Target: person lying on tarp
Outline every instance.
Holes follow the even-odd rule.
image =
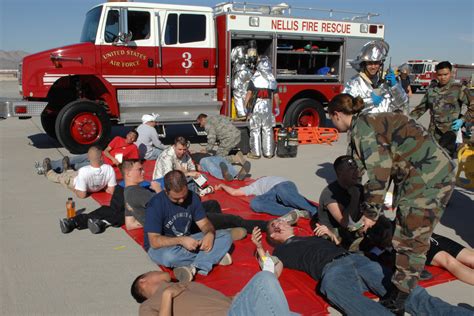
[[[319,282],[319,290],[327,299],[344,313],[355,315],[393,315],[389,310],[379,303],[365,296],[364,292],[369,290],[381,298],[387,293],[386,286],[390,281],[384,274],[380,265],[364,256],[359,254],[351,253],[329,240],[319,236],[295,236],[294,229],[285,221],[276,219],[269,222],[267,229],[267,240],[274,248],[273,253],[283,264],[287,268],[303,271]],[[410,294],[405,302],[405,310],[412,315],[471,315],[471,312],[461,307],[452,306],[438,298],[430,296],[425,289],[417,286]],[[254,231],[252,240],[257,247],[264,248],[258,241],[260,232],[258,228]]]
[[[178,316],[206,316],[211,315],[218,316],[264,315],[281,316],[296,315],[290,311],[284,293],[275,275],[268,271],[262,271],[256,274],[233,299],[198,282],[175,283],[171,281],[171,276],[166,272],[152,271],[136,277],[131,287],[131,294],[137,302],[141,304],[139,310],[139,316],[146,316],[171,315]]]
[[[50,162],[45,163],[45,175],[49,181],[60,183],[67,188],[74,192],[77,197],[82,199],[87,198],[89,194],[105,190],[108,194],[113,194],[116,184],[116,177],[113,168],[109,165],[103,164],[101,156],[102,155],[101,150],[97,147],[93,146],[89,148],[87,155],[91,165],[83,166],[79,171],[67,170],[61,173],[57,173],[53,170]]]
[[[258,179],[250,185],[239,188],[233,188],[224,184],[215,185],[215,190],[223,190],[233,196],[249,196],[254,195],[250,203],[250,207],[256,212],[262,212],[280,216],[285,216],[283,219],[290,222],[291,224],[296,223],[299,217],[305,218],[309,218],[318,212],[317,207],[310,202],[303,196],[299,193],[295,183],[283,177],[271,176],[265,176]]]
[[[251,165],[250,161],[244,161],[239,171],[233,164],[232,164],[224,158],[220,156],[213,156],[207,153],[190,153],[191,156],[196,165],[198,171],[206,172],[218,179],[223,180],[230,181],[237,180],[241,181],[245,179],[250,171]]]

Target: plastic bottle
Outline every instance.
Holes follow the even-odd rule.
[[[75,205],[75,203],[72,197],[69,197],[66,203],[67,218],[71,218],[75,216],[76,216]]]

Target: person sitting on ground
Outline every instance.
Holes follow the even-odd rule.
[[[201,114],[197,117],[197,121],[202,129],[204,127],[207,134],[207,144],[205,152],[209,153],[213,151],[214,147],[218,141],[218,148],[215,153],[216,155],[224,158],[231,163],[237,163],[243,165],[246,161],[241,152],[237,155],[229,155],[229,152],[239,144],[241,139],[241,131],[233,125],[229,118],[221,115],[213,116],[208,116],[205,114]]]
[[[284,316],[295,315],[290,312],[287,300],[277,279],[273,273],[266,271],[262,271],[256,274],[237,295],[234,299],[228,297],[217,291],[197,282],[183,283],[172,283],[168,272],[152,271],[137,277],[131,285],[131,294],[140,305],[139,316],[152,316],[165,315],[186,316],[191,315],[195,316],[222,315],[238,316],[243,315],[261,315]]]
[[[127,160],[121,165],[122,174],[125,181],[125,222],[127,230],[141,228],[145,225],[146,209],[148,202],[158,193],[162,191],[162,187],[157,181],[152,181],[149,188],[142,186],[144,180],[143,173],[144,175],[142,164],[136,160]],[[222,213],[221,208],[218,202],[214,200],[209,200],[202,203],[208,219],[217,230],[222,229],[228,229],[233,240],[239,240],[245,238],[247,234],[252,232],[253,227],[257,226],[262,229],[266,229],[267,221],[255,220],[246,220],[239,216]],[[199,233],[200,229],[193,223],[190,229],[191,234]]]
[[[387,278],[384,274],[381,266],[362,255],[349,252],[321,236],[295,236],[293,228],[285,221],[276,219],[269,222],[267,229],[267,241],[274,246],[273,255],[283,262],[286,268],[303,271],[316,280],[320,280],[319,291],[333,304],[345,313],[355,315],[393,315],[389,310],[379,303],[365,296],[364,292],[369,290],[381,298],[388,293],[385,285]],[[469,315],[470,311],[460,307],[450,305],[437,298],[430,296],[425,289],[416,286],[405,301],[405,308],[408,313],[415,315],[453,314],[458,315]],[[262,247],[261,243],[255,243],[260,233],[257,228],[252,239],[257,247]]]
[[[173,170],[178,170],[182,171],[186,177],[198,178],[200,174],[196,171],[196,167],[189,154],[188,151],[189,144],[186,138],[180,136],[175,138],[173,146],[171,146],[163,151],[163,152],[156,161],[154,169],[152,178],[155,179],[163,178],[165,174]]]
[[[140,153],[140,157],[147,160],[156,160],[166,147],[167,146],[163,145],[159,139],[158,134],[156,130],[157,122],[159,115],[155,114],[146,114],[142,116],[142,124],[138,126],[137,130],[139,134],[136,144],[138,148]]]
[[[103,163],[113,166],[118,166],[125,159],[139,159],[138,149],[134,143],[138,136],[138,132],[136,130],[132,130],[127,133],[125,138],[118,136],[114,137],[113,139],[104,150],[102,154]],[[90,165],[90,161],[87,154],[72,156],[64,156],[64,158],[59,160],[50,160],[50,158],[45,158],[45,161],[50,161],[52,169],[57,172],[62,172],[69,169],[79,170],[81,167]]]
[[[204,209],[198,195],[193,192],[189,192],[185,175],[182,171],[172,170],[164,176],[164,190],[153,197],[147,205],[146,211],[144,247],[153,261],[164,266],[174,268],[175,276],[181,281],[191,281],[196,272],[202,275],[206,275],[211,271],[213,264],[230,265],[232,261],[229,251],[232,241],[230,234],[224,230],[216,231],[206,216]],[[191,235],[190,227],[194,221],[200,229],[201,233]]]
[[[116,184],[116,177],[113,168],[109,165],[103,164],[100,149],[97,147],[93,146],[89,148],[87,155],[90,161],[90,165],[82,167],[79,171],[67,170],[62,173],[57,173],[52,169],[51,162],[45,159],[43,165],[47,179],[56,183],[60,183],[74,192],[78,198],[84,199],[91,193],[102,191],[104,189],[108,194],[113,194]]]
[[[103,205],[89,213],[81,213],[71,218],[64,218],[59,220],[61,232],[65,234],[71,232],[75,229],[81,230],[87,228],[94,234],[98,234],[104,232],[108,226],[121,227],[124,223],[124,214],[125,210],[124,203],[124,190],[120,185],[116,185],[109,205]]]
[[[206,153],[192,153],[191,156],[197,167],[198,171],[206,172],[215,178],[228,181],[232,181],[236,179],[240,181],[244,180],[250,171],[251,165],[249,161],[246,160],[238,172],[235,167],[225,159],[219,156],[212,156]]]
[[[296,223],[299,217],[309,218],[317,213],[317,207],[310,202],[303,196],[299,193],[295,183],[285,178],[274,176],[265,176],[258,179],[250,185],[239,188],[233,188],[223,184],[218,184],[214,190],[223,190],[233,196],[245,196],[256,195],[250,202],[250,207],[256,212],[262,212],[280,216],[286,215],[284,219],[288,221],[292,224]]]
[[[333,164],[337,179],[324,188],[320,196],[319,202],[318,223],[325,226],[339,238],[341,238],[344,248],[349,248],[351,244],[357,237],[354,231],[361,227],[356,222],[361,218],[360,205],[363,201],[363,187],[360,183],[360,174],[355,162],[351,156],[346,155],[338,157]]]

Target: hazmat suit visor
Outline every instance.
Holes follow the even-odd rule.
[[[357,56],[354,60],[350,62],[351,65],[355,70],[360,71],[364,62],[384,62],[387,56],[389,51],[389,47],[388,43],[382,40],[374,40],[376,41],[371,41],[365,44]]]

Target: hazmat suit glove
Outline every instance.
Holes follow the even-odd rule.
[[[371,92],[371,98],[374,105],[375,106],[379,106],[380,104],[383,100],[384,99],[383,96],[380,96],[376,94],[373,92]]]
[[[385,80],[389,83],[390,87],[394,87],[397,83],[397,82],[395,74],[392,69],[389,69],[387,75],[385,76]]]
[[[274,115],[277,116],[281,115],[280,114],[280,109],[277,105],[277,107],[275,107]]]
[[[464,122],[464,120],[462,119],[457,119],[453,121],[451,126],[451,130],[456,132],[457,131],[461,128]]]

